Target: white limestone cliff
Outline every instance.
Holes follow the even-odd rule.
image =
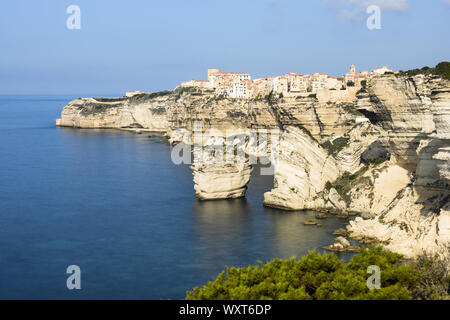
[[[303,129],[295,126],[286,126],[282,134],[279,149],[279,159],[275,168],[274,187],[272,191],[266,193],[264,197],[264,205],[292,210],[301,210],[308,209],[315,206],[312,202],[316,194],[323,190],[327,181],[333,181],[339,177],[340,171],[334,158],[328,155],[327,151],[321,147],[318,142]]]
[[[449,217],[450,195],[449,181],[450,147],[449,133],[450,121],[450,94],[449,82],[436,77],[419,75],[411,78],[391,75],[374,78],[368,85],[367,92],[360,94],[355,102],[358,110],[369,117],[372,124],[366,122],[356,125],[345,133],[347,144],[333,156],[335,163],[333,168],[327,167],[330,177],[324,177],[324,162],[330,163],[329,154],[315,150],[328,145],[309,141],[309,147],[302,145],[304,138],[289,128],[284,131],[280,145],[280,154],[283,159],[276,171],[274,189],[265,195],[265,205],[289,209],[311,209],[361,215],[349,224],[348,229],[351,236],[358,238],[370,237],[385,243],[388,249],[413,257],[425,252],[449,255],[450,221]],[[328,189],[325,185],[326,180],[316,184],[310,177],[320,176],[329,181]],[[299,147],[297,152],[293,144]],[[382,159],[391,157],[389,161]]]
[[[200,141],[196,141],[200,143],[194,144],[194,162],[191,167],[193,171],[194,181],[194,188],[196,192],[196,197],[202,200],[213,200],[220,199],[237,198],[245,196],[249,180],[253,169],[250,163],[249,158],[245,153],[248,143],[246,139],[247,135],[241,132],[237,133],[232,130],[226,131],[231,134],[231,137],[226,135],[219,131],[214,134],[208,135],[202,131]]]
[[[360,216],[352,221],[348,227],[349,233],[355,238],[369,237],[384,242],[389,249],[414,257],[425,251],[449,255],[450,131],[450,81],[431,75],[404,76],[400,75],[381,75],[370,80],[364,90],[348,92],[343,100],[321,95],[319,99],[308,97],[288,97],[271,101],[260,99],[234,99],[219,97],[206,90],[183,88],[170,92],[137,94],[130,97],[116,98],[87,98],[74,100],[65,107],[57,124],[63,126],[86,128],[114,128],[126,130],[158,131],[166,133],[172,143],[186,142],[179,129],[192,133],[195,121],[201,121],[204,130],[209,129],[243,131],[253,129],[275,130],[280,133],[279,147],[273,153],[278,156],[275,166],[274,189],[265,194],[264,205],[290,210],[308,209]],[[248,143],[245,147],[246,159],[232,163],[196,162],[192,165],[196,195],[199,199],[220,199],[244,196],[252,171],[248,156],[258,154],[265,148],[272,152],[270,144],[260,148]],[[224,141],[204,140],[199,147],[204,149],[225,143]]]

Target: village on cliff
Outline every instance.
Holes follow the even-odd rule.
[[[336,90],[358,89],[362,87],[367,80],[373,77],[387,73],[394,72],[385,66],[375,69],[370,72],[364,71],[357,73],[354,65],[352,65],[349,72],[342,77],[334,77],[324,73],[315,73],[311,75],[305,75],[294,73],[290,73],[286,75],[270,77],[259,78],[252,80],[251,74],[242,72],[222,72],[218,69],[208,69],[208,80],[193,80],[182,82],[179,87],[192,87],[201,89],[214,90],[215,94],[226,96],[232,98],[239,98],[246,99],[263,97],[271,93],[285,97],[313,94],[322,92],[328,90]],[[125,96],[132,96],[136,94],[145,93],[141,91],[134,91],[132,92],[127,92]]]
[[[354,65],[352,65],[349,72],[342,77],[332,77],[325,73],[315,73],[312,75],[305,75],[294,73],[290,73],[286,75],[260,78],[252,80],[250,73],[232,72],[222,72],[218,69],[208,69],[208,80],[194,80],[183,82],[180,87],[197,87],[215,90],[216,94],[228,96],[232,98],[251,98],[264,96],[270,93],[287,96],[299,95],[309,93],[316,93],[321,90],[344,90],[348,87],[361,87],[361,82],[366,81],[374,76],[381,75],[387,72],[393,71],[384,66],[374,70],[372,72],[364,71],[357,73]]]

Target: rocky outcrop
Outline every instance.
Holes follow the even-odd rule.
[[[253,157],[264,156],[270,157],[271,148],[284,126],[293,125],[304,126],[313,132],[316,137],[338,130],[343,132],[351,127],[352,115],[345,111],[343,105],[332,109],[328,103],[320,103],[317,99],[304,97],[300,98],[294,97],[269,101],[262,99],[234,99],[218,96],[207,90],[199,90],[191,88],[179,88],[173,91],[150,93],[140,93],[120,98],[80,98],[69,103],[62,111],[61,118],[57,120],[57,125],[62,126],[85,128],[114,128],[124,130],[163,132],[167,135],[171,144],[185,143],[194,144],[192,136],[196,122],[201,124],[200,132],[205,136],[207,131],[211,129],[221,131],[223,138],[235,132],[245,131],[249,139],[245,146],[245,152]],[[194,162],[192,166],[197,197],[201,199],[215,199],[239,197],[244,195],[251,171],[251,165],[247,158],[244,163],[235,164],[225,163]],[[204,149],[214,146],[215,142],[203,137],[201,145]],[[249,130],[256,131],[258,135],[257,142]]]
[[[372,218],[365,220],[358,218],[350,224],[349,231],[355,236],[369,236],[385,242],[390,249],[403,253],[408,256],[415,256],[425,251],[448,255],[450,245],[449,236],[449,214],[450,188],[448,182],[449,151],[450,101],[450,91],[449,82],[436,77],[419,75],[411,78],[388,76],[377,78],[369,84],[370,106],[367,107],[373,111],[377,119],[377,124],[388,132],[380,138],[389,147],[389,151],[393,158],[381,172],[373,187],[374,201],[370,211]]]
[[[264,197],[264,204],[268,206],[293,210],[301,210],[313,208],[317,206],[313,199],[319,192],[323,190],[327,181],[334,181],[339,177],[340,173],[338,166],[334,158],[330,156],[327,152],[303,127],[287,126],[282,133],[279,149],[279,158],[275,168],[274,187],[272,191],[266,193]]]
[[[230,136],[222,135],[220,131],[215,134],[206,137],[202,135],[202,141],[194,146],[194,162],[191,167],[193,171],[194,181],[194,188],[196,192],[196,197],[202,200],[207,200],[236,198],[243,197],[247,189],[247,185],[249,181],[253,169],[249,161],[249,157],[245,152],[248,146],[247,133],[234,133]]]
[[[361,215],[348,226],[348,232],[355,238],[369,237],[385,243],[389,249],[403,253],[408,256],[416,256],[425,251],[449,255],[450,242],[448,236],[450,226],[448,217],[449,197],[449,163],[450,90],[448,81],[432,76],[419,75],[411,78],[392,75],[386,75],[374,79],[368,83],[367,88],[358,94],[354,105],[355,109],[369,119],[370,123],[355,124],[351,129],[339,133],[340,138],[327,138],[319,144],[309,140],[310,147],[306,148],[301,144],[296,132],[284,130],[280,147],[280,155],[284,158],[275,172],[275,188],[265,195],[265,204],[290,209],[302,208]],[[323,176],[323,164],[330,161],[330,155],[334,160],[334,167],[328,181],[322,183],[306,182],[305,177]],[[302,175],[303,179],[289,178],[291,172]],[[305,157],[318,165],[312,166],[304,161]],[[303,155],[293,151],[295,143]],[[290,163],[293,167],[285,169],[285,163]],[[317,151],[321,148],[329,153]]]
[[[231,198],[237,198],[245,196],[246,189],[252,172],[252,168],[249,164],[237,165],[210,165],[210,166],[202,164],[203,165],[194,165],[192,166],[194,178],[194,188],[196,192],[196,197],[202,200],[224,199]]]
[[[158,131],[170,134],[172,130],[183,128],[192,130],[195,121],[201,121],[204,130],[211,128],[222,130],[229,128],[250,128],[254,126],[265,128],[277,128],[278,126],[272,110],[265,100],[258,101],[241,99],[234,99],[216,96],[211,92],[205,90],[198,92],[190,88],[182,88],[172,91],[137,94],[130,97],[114,98],[80,98],[70,102],[62,111],[61,118],[57,120],[57,125],[62,126],[82,128],[106,128],[129,129],[137,128],[150,131]]]
[[[411,77],[400,75],[383,75],[371,79],[363,90],[336,94],[322,94],[319,98],[293,96],[269,101],[262,99],[233,99],[217,96],[212,91],[189,88],[179,88],[171,92],[144,93],[122,98],[89,98],[73,100],[63,110],[57,125],[86,128],[115,128],[119,129],[164,132],[173,144],[180,143],[196,144],[179,131],[186,130],[188,137],[194,130],[195,123],[201,122],[203,132],[213,128],[221,131],[225,140],[205,139],[196,147],[206,151],[225,144],[227,130],[238,132],[252,130],[276,130],[280,135],[279,143],[275,149],[272,142],[262,146],[253,145],[251,136],[244,146],[246,157],[236,162],[219,162],[195,161],[192,165],[196,195],[201,199],[235,198],[243,196],[252,171],[250,157],[268,150],[271,154],[275,170],[273,190],[265,194],[263,204],[288,210],[310,209],[359,216],[350,223],[347,232],[355,238],[369,237],[385,243],[388,248],[414,257],[424,251],[448,255],[449,246],[450,140],[450,81],[431,75],[418,75]],[[217,153],[207,153],[215,159]]]
[[[422,254],[423,252],[434,253],[448,256],[450,240],[450,217],[449,204],[450,199],[448,195],[431,190],[424,190],[419,187],[408,186],[400,191],[393,201],[378,215],[370,219],[364,219],[360,217],[351,222],[348,228],[351,237],[358,239],[365,238],[373,238],[384,243],[386,248],[403,254],[409,257],[413,257]]]

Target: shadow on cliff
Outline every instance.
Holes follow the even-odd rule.
[[[402,165],[413,173],[413,177],[411,186],[418,195],[418,198],[415,203],[423,205],[421,212],[421,216],[439,215],[442,208],[449,205],[450,201],[450,186],[440,178],[440,173],[436,163],[440,160],[433,159],[433,155],[439,151],[439,148],[448,145],[449,140],[433,138],[426,134],[420,132],[408,145],[408,151],[405,158],[407,162]],[[428,141],[427,145],[421,148],[419,152],[416,151],[424,141]],[[413,170],[409,169],[413,167]]]

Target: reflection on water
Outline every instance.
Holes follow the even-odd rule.
[[[332,232],[343,226],[343,221],[331,215],[326,219],[320,221],[322,227],[304,225],[305,221],[314,219],[316,213],[311,211],[286,211],[262,206],[264,192],[269,191],[273,186],[273,176],[261,176],[259,164],[254,169],[245,199],[206,201],[194,201],[193,211],[196,245],[203,250],[202,261],[207,264],[216,265],[220,262],[224,265],[240,265],[253,264],[259,259],[264,261],[276,258],[289,258],[293,256],[301,256],[314,249],[322,251],[322,247],[332,243],[334,239]],[[347,260],[352,254],[340,253],[339,256]]]
[[[193,206],[196,243],[208,255],[201,257],[212,264],[216,264],[220,261],[227,265],[246,265],[243,261],[253,264],[259,259],[268,260],[275,258],[289,258],[293,256],[301,256],[314,249],[321,251],[322,247],[333,242],[334,237],[332,232],[343,226],[343,221],[331,215],[326,219],[320,221],[322,227],[304,225],[305,221],[314,219],[316,213],[311,211],[285,211],[262,206],[263,193],[261,189],[271,189],[272,183],[261,185],[261,181],[268,181],[267,177],[258,175],[257,167],[253,174],[246,199],[220,200],[203,202],[195,201]],[[352,255],[344,253],[339,255],[346,260]]]

